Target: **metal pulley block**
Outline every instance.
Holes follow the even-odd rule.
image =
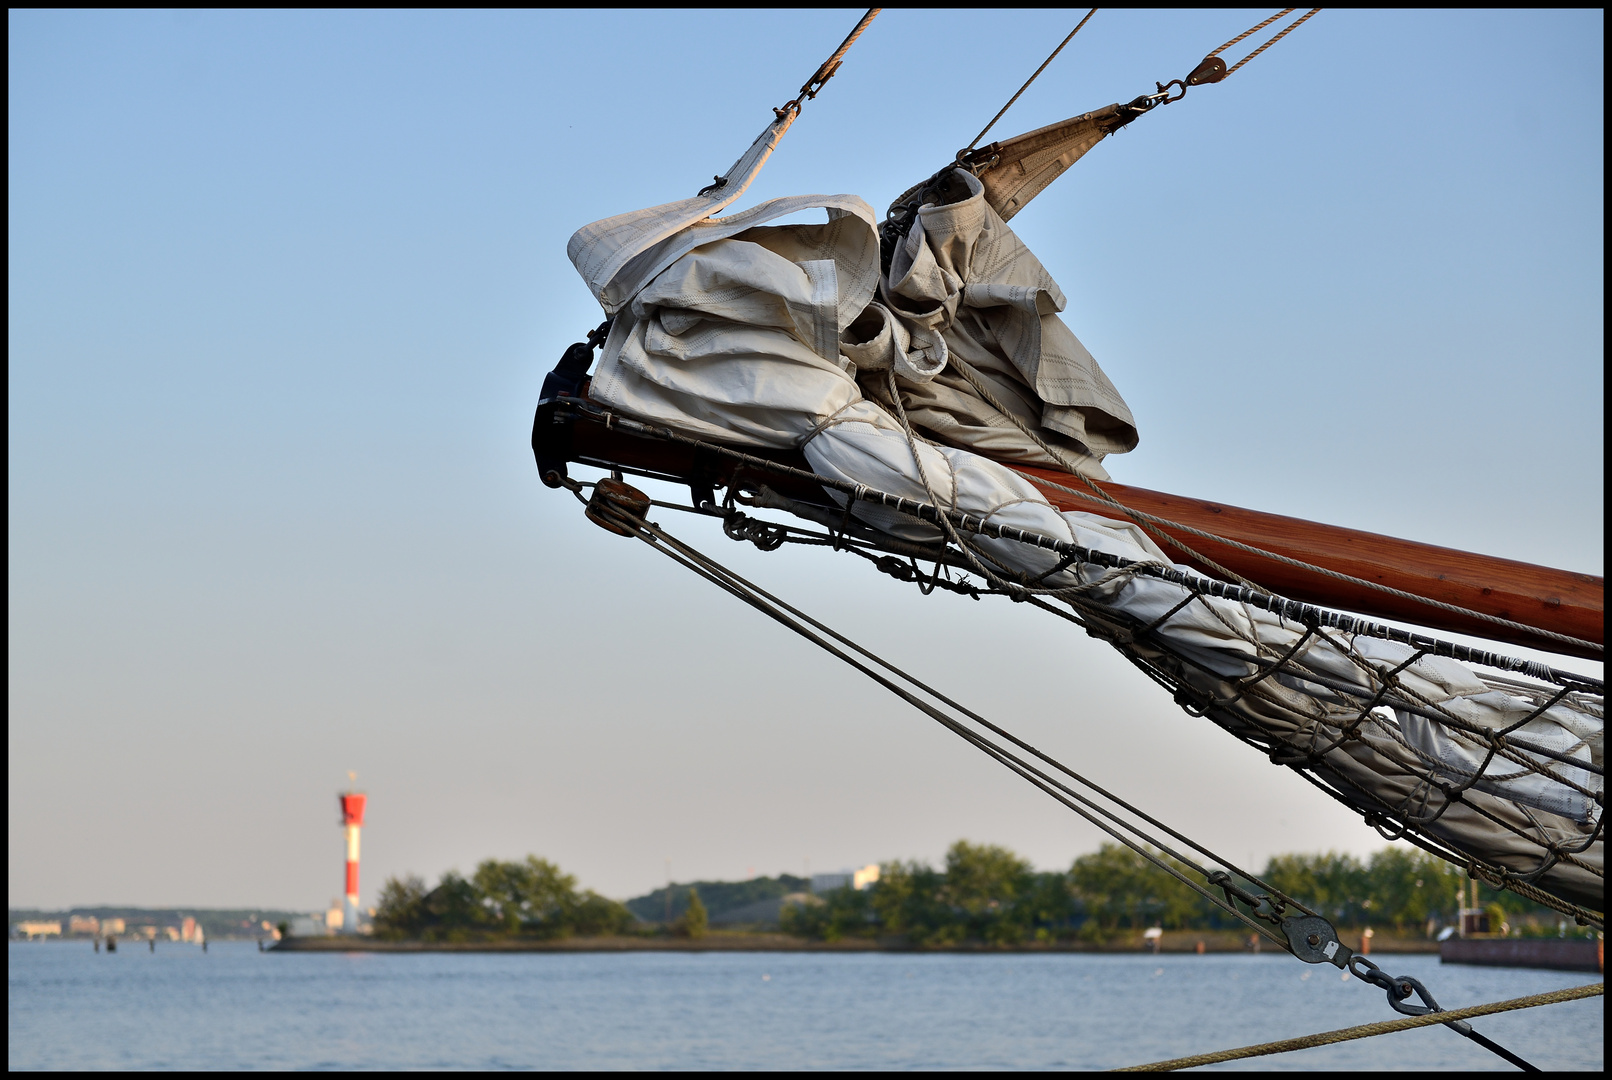
[[[597,483],[585,510],[587,518],[608,531],[626,537],[636,537],[645,524],[645,516],[651,503],[647,495],[622,481],[607,477]]]
[[[1298,915],[1282,918],[1280,927],[1287,937],[1291,951],[1299,959],[1307,963],[1318,963],[1329,962],[1345,970],[1354,952],[1339,941],[1336,930],[1328,920],[1319,916]]]

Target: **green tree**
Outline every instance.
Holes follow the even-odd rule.
[[[827,939],[829,923],[827,905],[823,898],[808,896],[799,901],[791,900],[781,906],[779,916],[780,929],[786,933],[817,939]]]
[[[696,939],[704,936],[708,928],[708,917],[706,909],[699,897],[697,890],[690,888],[688,895],[688,905],[681,917],[677,921],[677,931],[680,935]]]
[[[445,873],[436,886],[428,890],[420,878],[388,879],[382,889],[375,916],[376,933],[382,937],[462,940],[472,935],[526,935],[553,938],[574,934],[596,935],[626,933],[637,920],[624,905],[589,891],[577,891],[575,878],[547,861],[532,855],[519,862],[483,861],[469,880],[454,872]]]
[[[816,936],[828,941],[837,941],[849,936],[869,936],[876,931],[876,920],[871,907],[869,889],[859,890],[847,885],[821,893],[817,898],[820,902],[811,906],[812,917],[817,921]]]
[[[917,860],[904,863],[897,861],[882,865],[880,881],[874,886],[870,902],[877,927],[892,935],[906,935],[914,944],[925,945],[951,944],[961,941],[967,931],[942,895],[946,882],[946,875]]]
[[[1429,919],[1443,918],[1452,920],[1459,905],[1459,893],[1464,877],[1459,869],[1430,853],[1393,845],[1373,854],[1367,865],[1365,890],[1368,895],[1370,918],[1390,923],[1400,930],[1423,927]]]
[[[576,892],[576,879],[546,860],[530,855],[522,862],[483,861],[478,867],[472,879],[488,921],[506,933],[530,932],[547,937],[564,936],[573,930],[571,916],[581,901]]]
[[[1377,906],[1371,895],[1367,868],[1354,856],[1332,852],[1320,854],[1291,854],[1276,856],[1269,860],[1263,875],[1264,879],[1277,889],[1310,907],[1339,926],[1359,926],[1372,914]]]
[[[402,878],[388,878],[382,888],[373,921],[376,937],[395,940],[419,936],[426,924],[424,901],[427,892],[424,881],[415,875]]]
[[[999,845],[978,845],[959,839],[948,851],[941,900],[961,917],[966,937],[997,944],[1008,944],[1023,940],[1030,931],[1019,908],[1020,901],[1028,897],[1034,886],[1033,869],[1027,860]]]
[[[1016,916],[1026,936],[1040,942],[1049,942],[1070,933],[1083,908],[1071,887],[1069,876],[1061,872],[1035,873],[1031,889],[1017,901]]]
[[[1091,933],[1098,936],[1126,927],[1134,929],[1154,925],[1175,929],[1205,924],[1211,903],[1179,879],[1162,870],[1138,852],[1119,844],[1105,843],[1099,851],[1076,859],[1068,875],[1075,896],[1081,901],[1088,916]],[[1168,856],[1158,856],[1192,880],[1196,880],[1197,874]]]
[[[569,932],[583,936],[596,936],[622,934],[630,931],[638,919],[620,902],[603,897],[589,890],[579,894],[573,893],[567,900],[563,915],[564,924]]]
[[[421,936],[429,940],[464,940],[474,931],[484,930],[490,921],[489,912],[473,882],[450,870],[442,876],[437,886],[426,893],[422,901],[425,917]]]

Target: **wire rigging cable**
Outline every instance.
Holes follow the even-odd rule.
[[[1288,952],[1309,963],[1330,962],[1387,991],[1389,1003],[1398,1011],[1416,1016],[1442,1012],[1425,987],[1414,978],[1388,976],[1375,963],[1341,946],[1331,925],[1311,909],[1102,788],[1065,765],[671,535],[643,517],[652,501],[617,479],[595,483],[593,498],[583,499],[584,484],[568,479],[565,484],[587,508],[589,518],[615,534],[635,537],[873,679],[1203,897]],[[1097,800],[1102,798],[1266,891],[1258,896],[1241,887],[1225,869],[1211,870]],[[1527,1062],[1474,1030],[1459,1017],[1447,1016],[1428,1021],[1442,1023],[1514,1064],[1531,1070]],[[1063,774],[1090,794],[1075,790],[1003,744],[1015,746]],[[1298,945],[1298,937],[1307,933],[1310,951]],[[1415,993],[1425,1004],[1404,1004]],[[1331,944],[1324,953],[1317,949],[1324,937]],[[1267,923],[1278,927],[1286,937],[1275,935]],[[1206,884],[1193,880],[1185,871],[1197,874]],[[1286,914],[1291,908],[1303,913],[1303,917]],[[1233,899],[1250,907],[1246,914]],[[855,652],[882,672],[850,653]]]
[[[1098,9],[1094,6],[1087,14],[998,112],[973,139],[964,150],[959,152],[959,156],[974,148],[984,136],[1018,99],[1078,32],[1085,26]]]
[[[1048,755],[1021,740],[894,665],[674,537],[641,516],[640,503],[622,494],[624,486],[601,480],[592,500],[585,500],[592,518],[612,532],[637,538],[862,672],[1031,782],[1210,901],[1286,949],[1286,943],[1211,890],[1195,883],[1148,848],[1149,844],[1207,879],[1212,871],[1087,796],[1074,791],[1002,745],[971,729],[936,705],[935,701],[1037,758],[1101,798],[1107,799],[1263,889],[1283,905],[1314,915],[1302,904],[1129,804]],[[883,670],[882,674],[838,647],[844,646]],[[566,481],[580,501],[584,484]]]

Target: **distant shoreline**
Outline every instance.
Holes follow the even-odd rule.
[[[978,943],[941,946],[917,946],[901,940],[849,938],[834,942],[814,941],[783,934],[715,932],[701,938],[619,936],[549,940],[517,939],[451,942],[443,941],[389,941],[366,937],[296,937],[283,939],[266,950],[274,952],[336,953],[365,952],[390,953],[503,953],[526,952],[555,953],[686,952],[805,952],[850,953],[886,952],[970,954],[1055,954],[1078,953],[1130,955],[1195,954],[1200,940],[1206,954],[1246,953],[1246,936],[1221,932],[1166,931],[1158,954],[1143,948],[1139,933],[1100,946],[1081,942],[997,946]],[[1439,953],[1438,943],[1418,938],[1389,937],[1379,931],[1372,941],[1372,953]],[[1260,952],[1285,956],[1281,950],[1265,942]]]

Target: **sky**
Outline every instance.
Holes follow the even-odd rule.
[[[898,858],[937,861],[957,838],[1004,844],[1051,870],[1098,846],[1094,830],[881,689],[644,548],[601,531],[538,479],[527,444],[541,378],[601,314],[564,255],[572,231],[604,216],[687,197],[728,167],[858,19],[845,11],[247,12],[8,12],[8,898],[12,907],[120,904],[318,908],[341,891],[343,848],[334,799],[352,769],[371,798],[362,854],[365,904],[388,875],[468,872],[483,858],[547,857],[602,894],[624,898],[675,881],[832,870]],[[1012,222],[1070,299],[1064,316],[1131,405],[1142,444],[1106,464],[1117,481],[1580,571],[1603,572],[1603,13],[1325,11],[1221,84],[1198,88],[1099,145]],[[1375,851],[1384,841],[1299,778],[1178,708],[1116,653],[1048,615],[992,598],[928,596],[826,551],[760,552],[728,542],[710,522],[666,521],[688,540],[1236,861],[1287,851]],[[889,10],[876,19],[736,208],[786,194],[854,192],[879,208],[963,147],[1084,12]],[[1004,137],[1151,90],[1264,16],[1262,12],[1101,10],[991,133]]]

